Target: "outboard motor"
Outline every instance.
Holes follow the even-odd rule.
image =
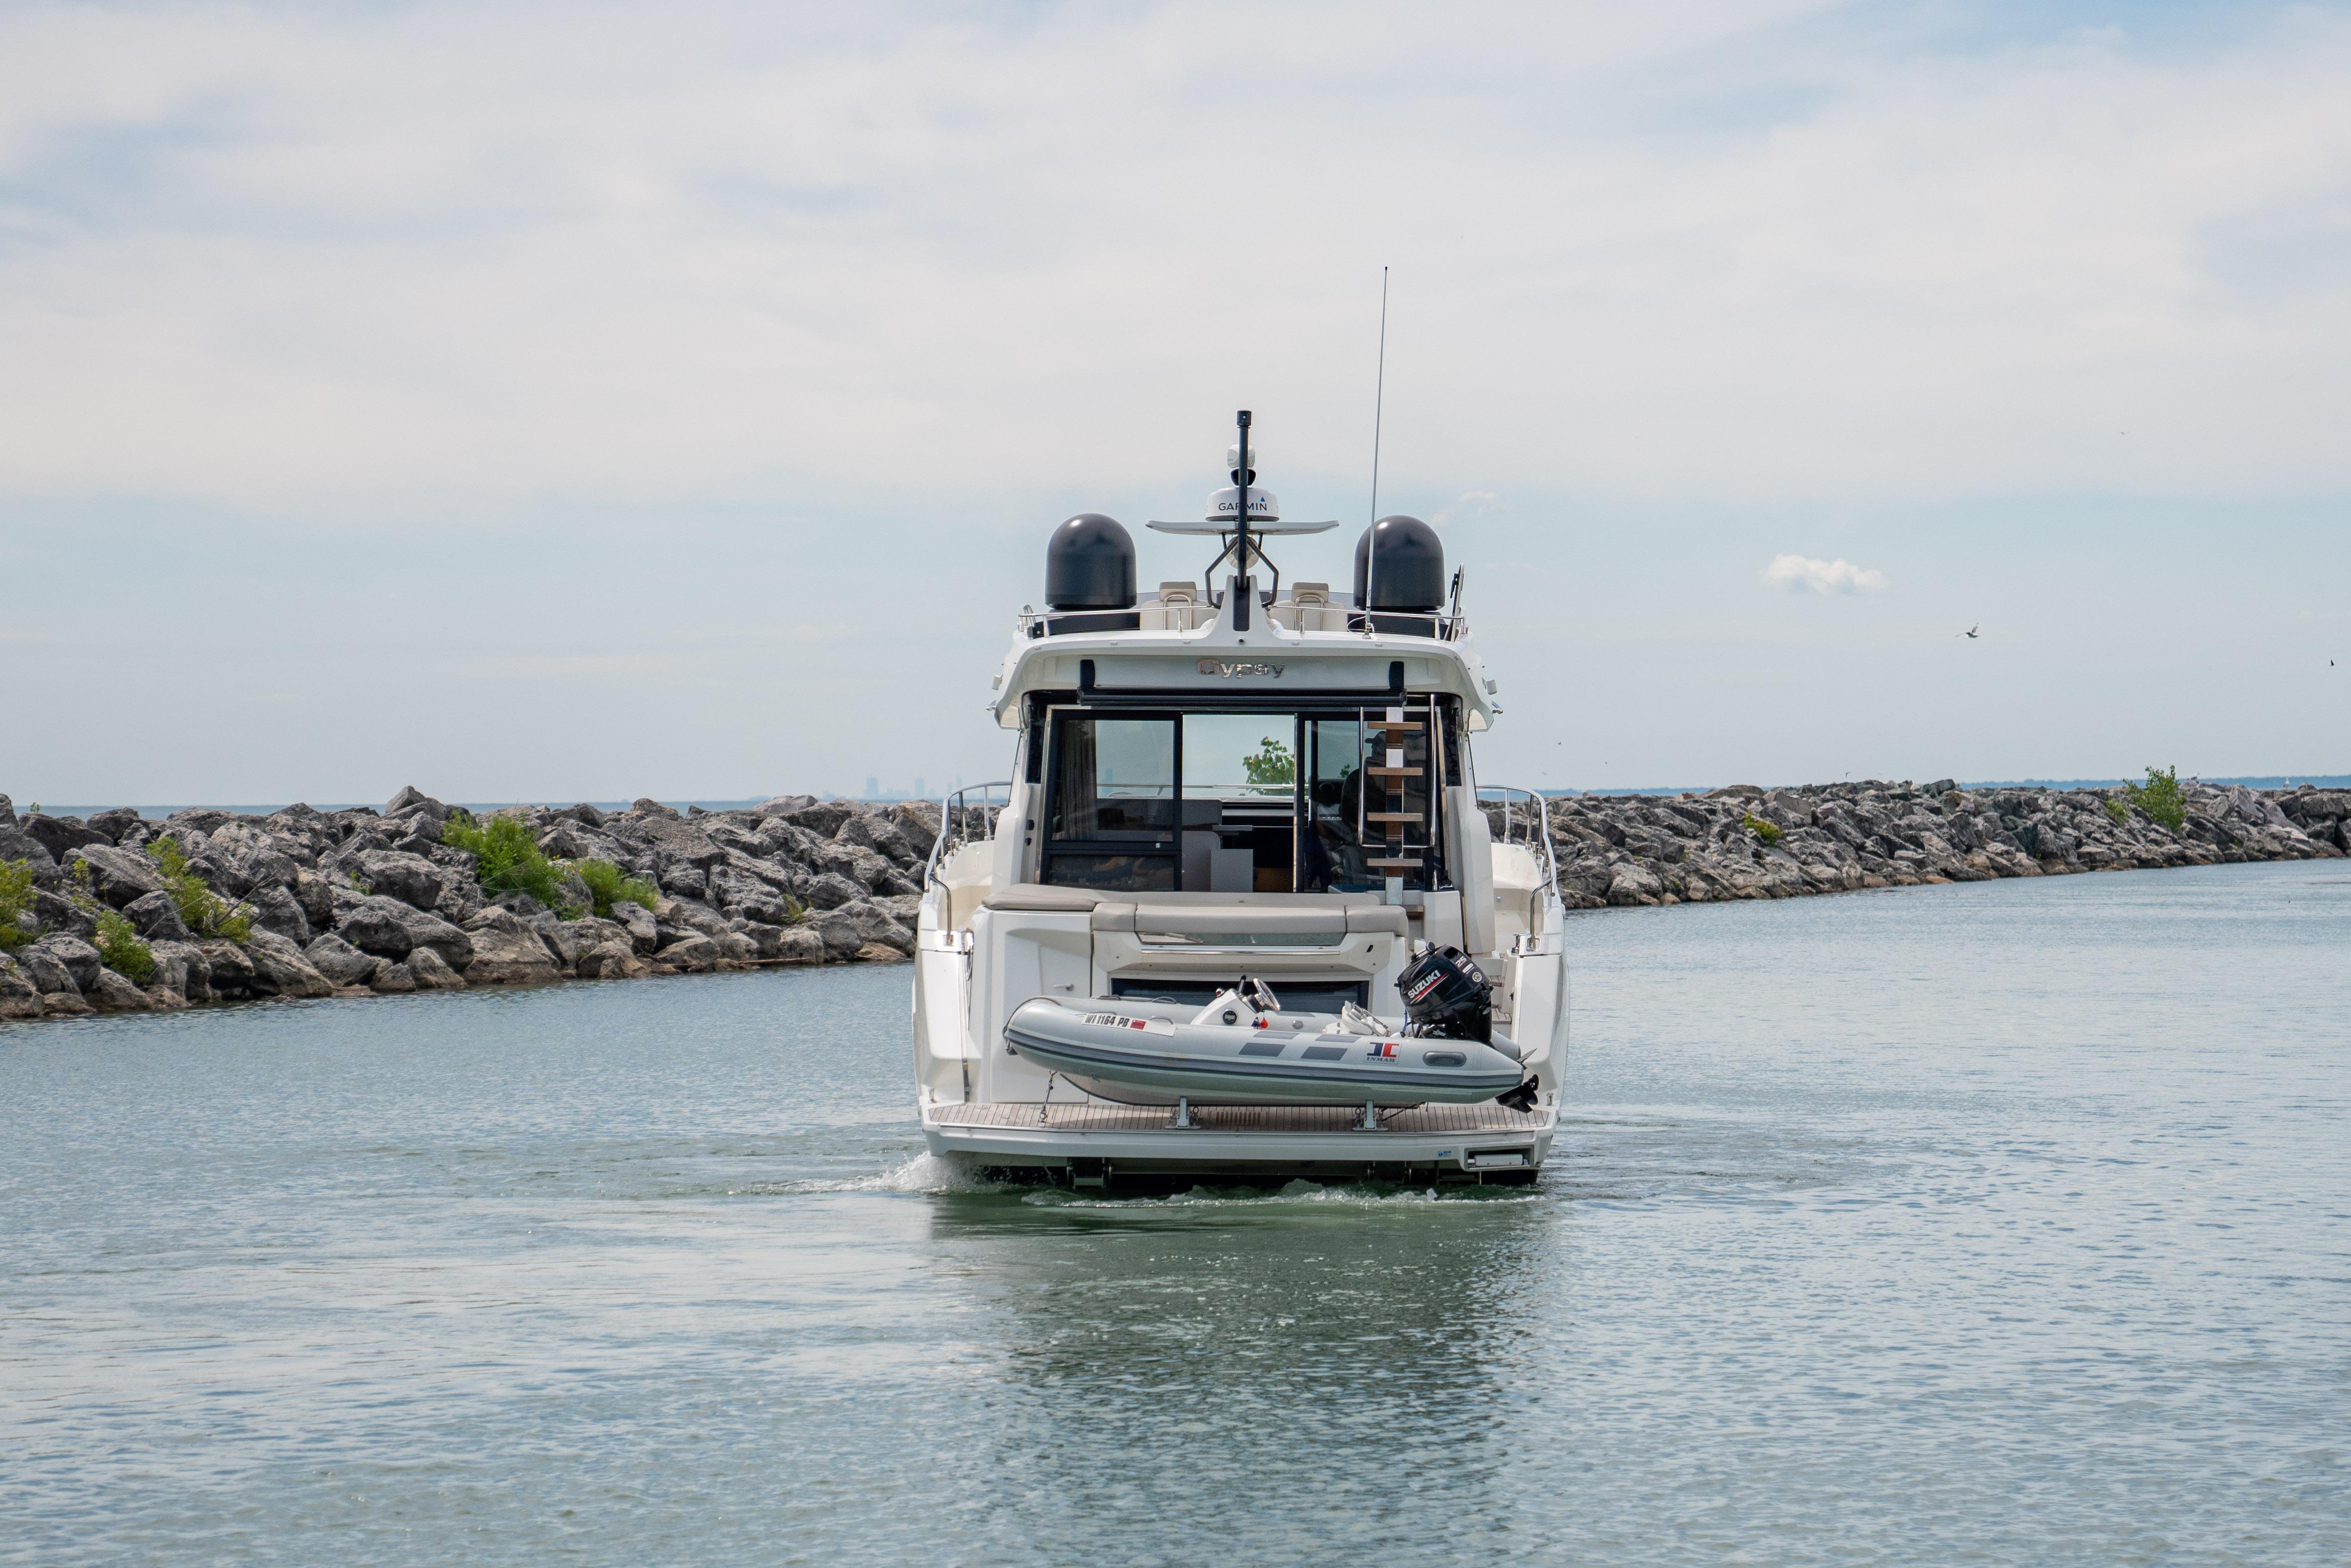
[[[1107,515],[1088,513],[1071,517],[1056,528],[1048,546],[1045,598],[1051,612],[1079,612],[1048,617],[1049,633],[1138,630],[1136,555],[1133,538],[1123,526]]]
[[[1425,947],[1405,968],[1397,982],[1409,1020],[1404,1032],[1408,1037],[1467,1040],[1490,1043],[1492,1032],[1490,983],[1474,960],[1458,949],[1449,946]]]

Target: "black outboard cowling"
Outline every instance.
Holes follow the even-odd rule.
[[[1055,529],[1048,547],[1045,598],[1050,610],[1094,612],[1049,617],[1048,633],[1138,630],[1135,549],[1131,536],[1120,523],[1106,515],[1088,513],[1071,517]]]
[[[1376,521],[1359,539],[1354,559],[1353,591],[1359,624],[1363,612],[1384,612],[1375,618],[1377,630],[1435,635],[1434,615],[1444,601],[1446,580],[1443,547],[1435,529],[1418,518],[1398,514]],[[1372,561],[1376,549],[1376,570]]]
[[[1473,959],[1458,948],[1447,946],[1427,948],[1407,964],[1397,981],[1409,1021],[1404,1032],[1409,1037],[1467,1040],[1491,1043],[1491,984]]]

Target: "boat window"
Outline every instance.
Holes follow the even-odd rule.
[[[1443,747],[1432,745],[1435,709],[1423,696],[1393,707],[1260,713],[1111,713],[1058,708],[1050,714],[1041,881],[1104,890],[1259,893],[1421,890],[1440,885],[1435,803],[1440,797]]]
[[[1044,880],[1050,883],[1113,890],[1174,890],[1176,886],[1178,848],[1177,724],[1171,716],[1105,717],[1064,713],[1054,716]]]
[[[1355,892],[1384,890],[1392,879],[1405,890],[1426,890],[1441,884],[1435,806],[1443,781],[1437,771],[1440,751],[1430,745],[1432,711],[1425,698],[1391,707],[1364,709],[1347,716],[1310,716],[1301,727],[1307,816],[1299,840],[1301,891]]]

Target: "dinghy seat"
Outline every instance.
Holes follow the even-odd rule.
[[[1406,911],[1401,906],[1383,904],[1374,894],[1256,894],[1164,893],[1142,900],[1098,902],[1092,905],[1092,928],[1097,931],[1196,939],[1210,946],[1219,936],[1239,937],[1262,943],[1288,936],[1326,942],[1353,935],[1386,935],[1401,938],[1407,935]]]

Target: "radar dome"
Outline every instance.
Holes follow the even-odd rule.
[[[1074,515],[1057,528],[1049,542],[1045,598],[1050,608],[1062,611],[1133,609],[1136,603],[1136,556],[1133,539],[1123,525],[1104,514]]]
[[[1357,606],[1374,611],[1427,612],[1436,611],[1443,601],[1446,577],[1443,548],[1436,531],[1426,523],[1411,516],[1396,515],[1379,519],[1360,538],[1354,558],[1353,590]],[[1369,570],[1373,549],[1377,549],[1377,571]],[[1366,605],[1367,580],[1374,601]]]

